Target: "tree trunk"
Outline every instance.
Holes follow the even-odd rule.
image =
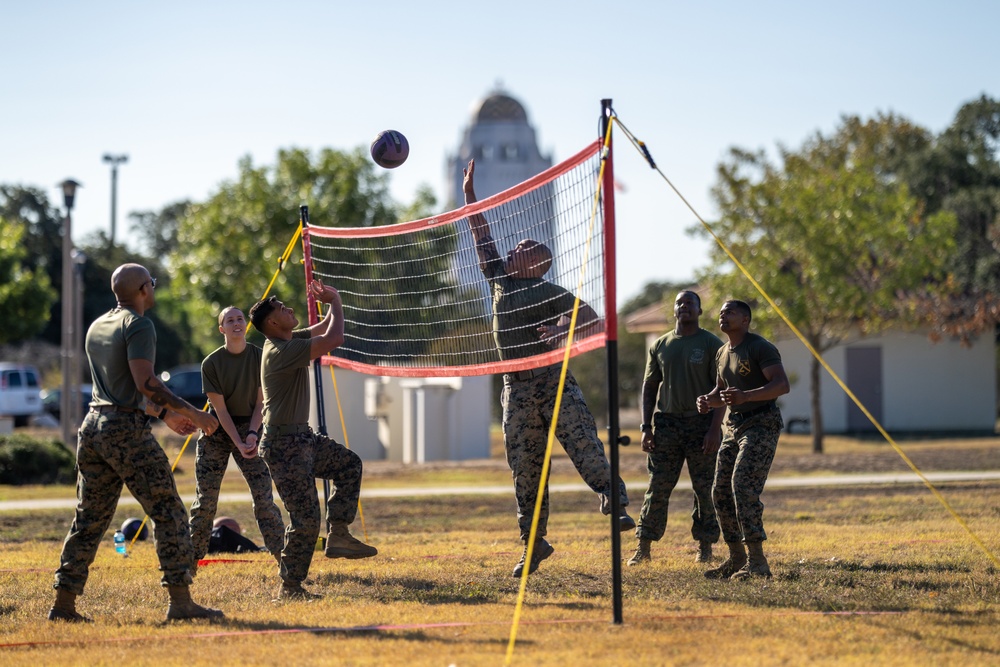
[[[823,454],[823,424],[820,395],[821,395],[820,387],[821,367],[818,359],[812,356],[810,366],[810,378],[811,412],[810,420],[812,439],[812,447],[813,453],[819,454]],[[810,342],[818,352],[817,341]]]

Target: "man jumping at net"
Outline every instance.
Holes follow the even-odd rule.
[[[524,358],[546,353],[565,340],[569,330],[568,319],[576,300],[572,293],[542,278],[552,264],[551,251],[542,243],[529,239],[522,240],[502,260],[484,215],[477,213],[468,218],[481,269],[492,289],[494,338],[501,360]],[[504,444],[515,487],[520,537],[526,547],[513,571],[513,576],[522,577],[528,554],[528,543],[560,377],[560,364],[505,374],[502,396]],[[556,436],[586,483],[601,496],[601,512],[610,514],[610,493],[612,489],[610,466],[582,392],[573,375],[567,371],[556,431]],[[541,561],[552,555],[554,549],[545,539],[548,515],[548,489],[546,485],[528,573],[536,571]],[[591,307],[581,301],[578,314],[581,332],[586,333],[600,326],[600,319]],[[620,519],[622,531],[635,529],[635,523],[625,510],[628,500],[624,484],[619,479],[617,485],[622,509]],[[474,189],[474,159],[464,171],[463,191],[467,205],[477,201]]]
[[[321,514],[315,480],[319,478],[332,481],[336,490],[328,500],[326,509],[328,533],[325,554],[329,558],[365,558],[377,555],[377,549],[354,538],[347,529],[357,514],[363,467],[361,458],[354,452],[324,435],[314,433],[308,423],[310,404],[308,369],[312,360],[319,358],[341,345],[344,339],[344,314],[340,296],[336,289],[316,280],[307,287],[316,300],[331,305],[324,319],[307,329],[294,329],[299,323],[292,310],[273,296],[257,303],[250,310],[251,323],[267,338],[263,348],[261,374],[263,393],[263,436],[258,453],[266,463],[289,516],[279,570],[282,582],[277,599],[307,600],[320,597],[305,590],[301,584],[307,577],[320,529]]]

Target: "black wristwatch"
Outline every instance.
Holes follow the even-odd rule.
[[[257,431],[250,429],[252,430],[248,430],[247,435],[248,438],[251,434],[252,435],[259,438],[259,433],[258,435]]]
[[[157,418],[161,420],[163,420],[166,415],[167,415],[168,410],[165,406],[158,415]]]
[[[653,430],[651,425],[647,423],[642,423],[644,424],[640,424],[640,431],[642,432],[649,431]]]

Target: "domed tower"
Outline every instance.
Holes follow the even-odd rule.
[[[450,189],[451,207],[461,206],[464,202],[462,187],[463,169],[471,158],[476,158],[476,191],[478,199],[483,199],[515,185],[552,166],[552,158],[541,154],[538,147],[535,130],[529,123],[524,105],[498,88],[473,106],[470,124],[465,128],[458,153],[447,159],[447,180],[453,185]]]

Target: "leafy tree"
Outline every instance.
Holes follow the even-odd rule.
[[[24,268],[38,276],[47,275],[48,285],[61,286],[62,266],[62,240],[63,218],[59,210],[50,203],[43,190],[35,187],[15,185],[0,185],[0,217],[21,225],[24,231],[20,244],[27,251],[22,263]],[[57,291],[55,300],[48,301],[49,309],[44,327],[39,334],[44,341],[59,345],[61,341],[62,322],[61,313],[61,297]]]
[[[919,322],[902,297],[919,289],[935,293],[945,282],[947,266],[944,261],[953,246],[954,215],[941,212],[927,216],[897,172],[898,164],[910,146],[926,141],[926,134],[895,116],[880,116],[867,122],[847,117],[830,138],[816,134],[798,151],[779,149],[780,163],[772,165],[763,152],[753,153],[734,148],[718,170],[718,182],[712,192],[722,214],[712,230],[764,288],[820,355],[855,333],[873,334],[893,325]],[[754,298],[753,287],[719,247],[712,249],[709,266],[701,275],[721,301],[732,296],[756,303],[754,323],[766,335],[773,335],[779,322],[763,300]],[[810,371],[811,418],[814,452],[823,452],[823,426],[820,408],[820,363],[814,359]]]
[[[950,262],[950,293],[938,299],[934,294],[918,294],[914,301],[917,309],[936,324],[935,333],[940,336],[957,336],[964,341],[984,331],[992,332],[1000,321],[1000,101],[983,95],[961,107],[951,125],[934,140],[911,154],[910,160],[901,166],[900,173],[910,185],[912,192],[924,202],[927,212],[950,211],[957,219],[955,254]]]
[[[191,345],[203,354],[220,344],[214,320],[222,307],[233,303],[246,310],[261,297],[278,267],[278,260],[296,230],[300,204],[308,204],[312,224],[326,226],[365,226],[398,223],[400,214],[388,195],[387,176],[376,171],[366,153],[360,149],[349,153],[326,148],[314,154],[302,149],[281,149],[273,166],[254,166],[249,156],[240,161],[237,180],[224,183],[206,202],[192,204],[178,222],[177,248],[170,256],[173,279],[163,302],[169,301],[169,309],[184,313],[185,324],[192,324]],[[296,249],[271,292],[296,304],[304,295],[304,273],[300,264],[301,252]],[[426,193],[418,197],[417,208],[431,204]],[[300,320],[305,321],[305,314],[299,309]]]
[[[0,344],[22,341],[35,335],[44,328],[50,316],[50,308],[56,300],[56,294],[44,269],[33,270],[27,266],[28,251],[23,242],[25,231],[24,225],[0,217],[0,312],[5,313],[4,326],[0,328]]]
[[[186,214],[192,203],[186,199],[168,205],[158,212],[149,210],[145,211],[134,211],[129,213],[128,217],[131,222],[130,229],[137,234],[140,252],[151,257],[166,257],[177,250],[178,246],[177,234],[180,221]]]

